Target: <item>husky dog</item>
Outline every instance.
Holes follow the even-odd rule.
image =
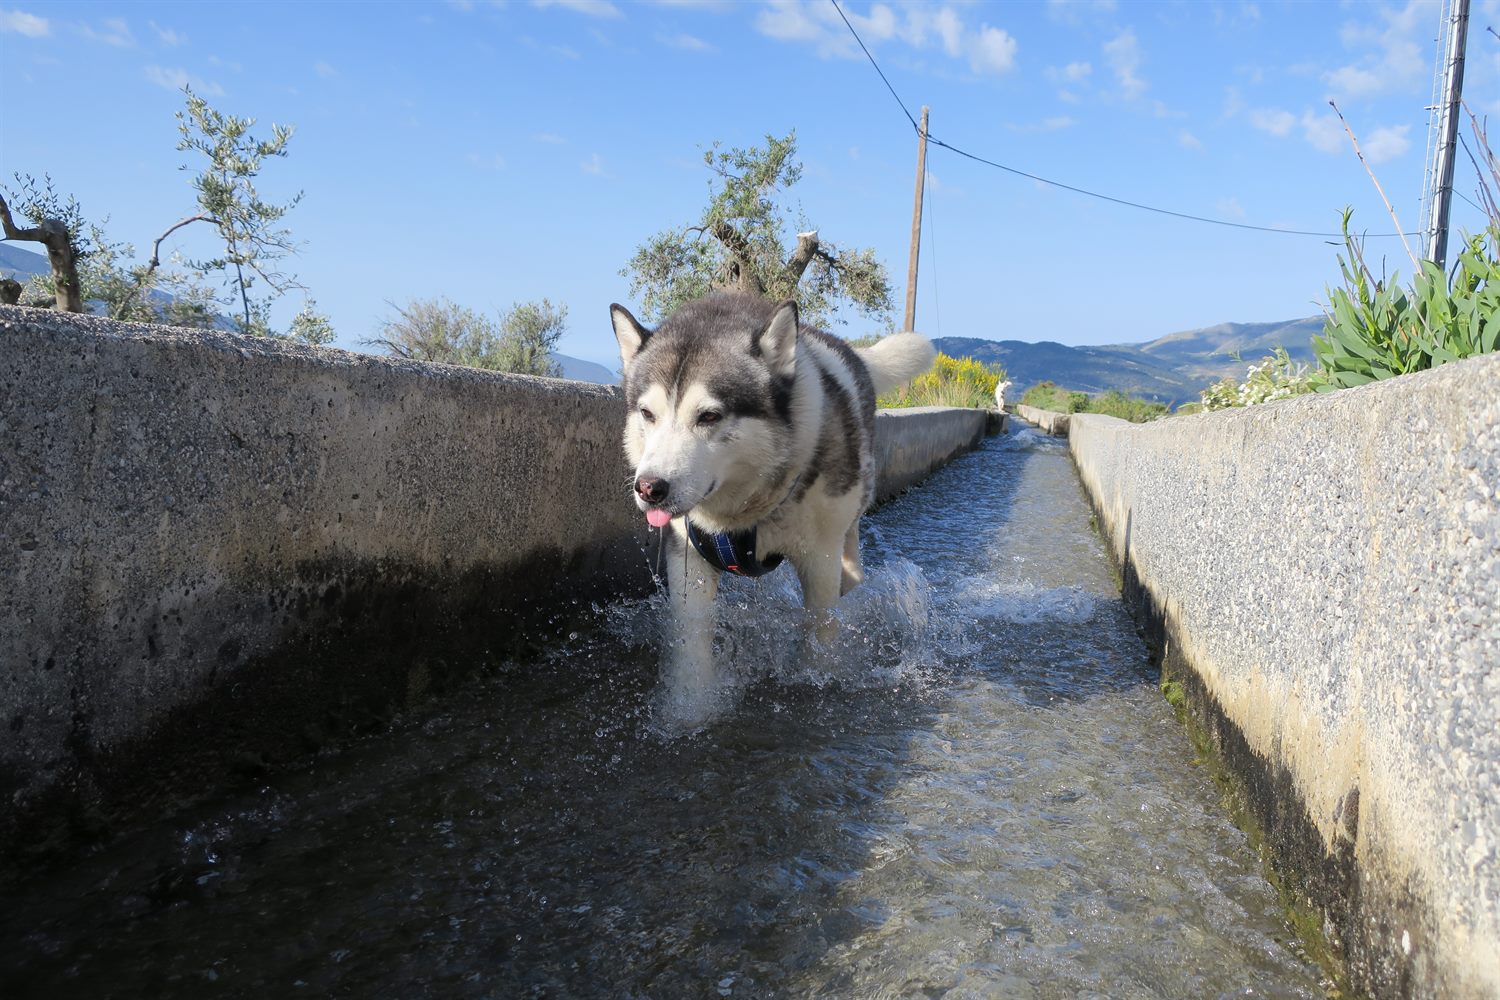
[[[673,637],[663,659],[669,712],[679,722],[699,724],[712,712],[717,680],[713,659],[714,599],[722,572],[759,576],[788,559],[797,573],[806,607],[819,615],[819,634],[828,639],[833,629],[826,612],[863,579],[857,521],[873,500],[876,482],[873,448],[876,395],[905,383],[931,366],[935,351],[926,339],[914,333],[895,334],[863,350],[799,322],[795,301],[774,302],[744,293],[720,292],[681,306],[652,331],[616,303],[610,310],[621,352],[627,408],[624,447],[633,466],[633,499],[652,527],[670,529],[669,583]]]

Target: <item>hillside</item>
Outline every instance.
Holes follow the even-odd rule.
[[[47,272],[49,267],[46,255],[25,250],[8,241],[0,241],[0,276],[13,278],[24,283],[29,277]]]
[[[1242,375],[1247,364],[1283,345],[1295,360],[1312,362],[1311,337],[1322,330],[1322,316],[1294,320],[1259,323],[1228,323],[1169,334],[1146,343],[1082,347],[1072,347],[1052,342],[1031,343],[955,337],[934,338],[934,344],[946,354],[1005,364],[1018,391],[1045,379],[1067,388],[1095,393],[1113,388],[1173,405],[1197,400],[1200,389],[1227,375]],[[1240,354],[1245,361],[1235,361],[1233,354]]]

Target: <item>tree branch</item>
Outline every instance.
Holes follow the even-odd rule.
[[[42,219],[37,226],[24,230],[17,227],[4,197],[0,195],[0,223],[6,238],[41,243],[46,249],[53,272],[57,306],[62,311],[83,312],[84,308],[72,240],[67,228],[63,223],[53,219]]]
[[[146,268],[138,272],[136,283],[116,308],[113,318],[124,319],[128,309],[151,276],[160,267],[159,252],[160,246],[165,239],[178,229],[197,221],[208,221],[217,224],[217,220],[210,215],[200,213],[182,219],[173,224],[157,237],[153,244],[152,253]]]
[[[766,288],[754,270],[753,252],[747,239],[727,222],[721,221],[714,225],[712,233],[729,251],[734,258],[735,266],[732,270],[742,291],[763,296]]]
[[[800,282],[804,272],[815,256],[819,256],[819,235],[817,230],[797,234],[797,246],[788,261],[787,268],[792,278],[794,285]],[[821,256],[832,261],[825,252]]]
[[[218,220],[209,214],[201,213],[183,218],[170,226],[154,241],[152,253],[149,263],[149,270],[154,271],[159,265],[159,249],[162,242],[175,231],[187,225],[197,221],[207,221],[218,225]]]
[[[1412,262],[1417,274],[1421,274],[1421,267],[1407,240],[1404,232],[1396,213],[1364,155],[1351,128],[1335,102],[1330,99],[1329,104],[1334,110],[1350,139],[1356,154],[1386,206],[1392,218],[1403,246]]]

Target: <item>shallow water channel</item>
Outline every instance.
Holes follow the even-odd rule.
[[[333,752],[247,796],[197,806],[27,889],[0,914],[0,994],[9,997],[1033,997],[1323,997],[1319,971],[1299,955],[1255,859],[1159,693],[1144,647],[1123,606],[1063,444],[1025,429],[994,440],[867,520],[868,585],[851,595],[834,649],[807,648],[790,570],[726,589],[724,647],[732,707],[704,733],[668,740],[651,727],[660,599],[614,604],[542,663],[502,669],[359,745]]]

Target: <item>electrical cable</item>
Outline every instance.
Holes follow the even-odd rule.
[[[929,131],[927,139],[930,144],[946,149],[960,156],[1030,180],[1093,198],[1140,210],[1191,221],[1245,230],[1290,235],[1343,239],[1344,233],[1296,230],[1229,221],[1166,209],[1104,194],[1054,180],[1000,163],[967,151],[935,137]],[[915,131],[920,134],[920,129],[907,107],[887,78],[836,0],[830,0],[870,63],[886,86]],[[1395,238],[1404,235],[1400,233],[1361,234],[1366,238]],[[1407,233],[1408,237],[1422,235],[1418,233]]]

